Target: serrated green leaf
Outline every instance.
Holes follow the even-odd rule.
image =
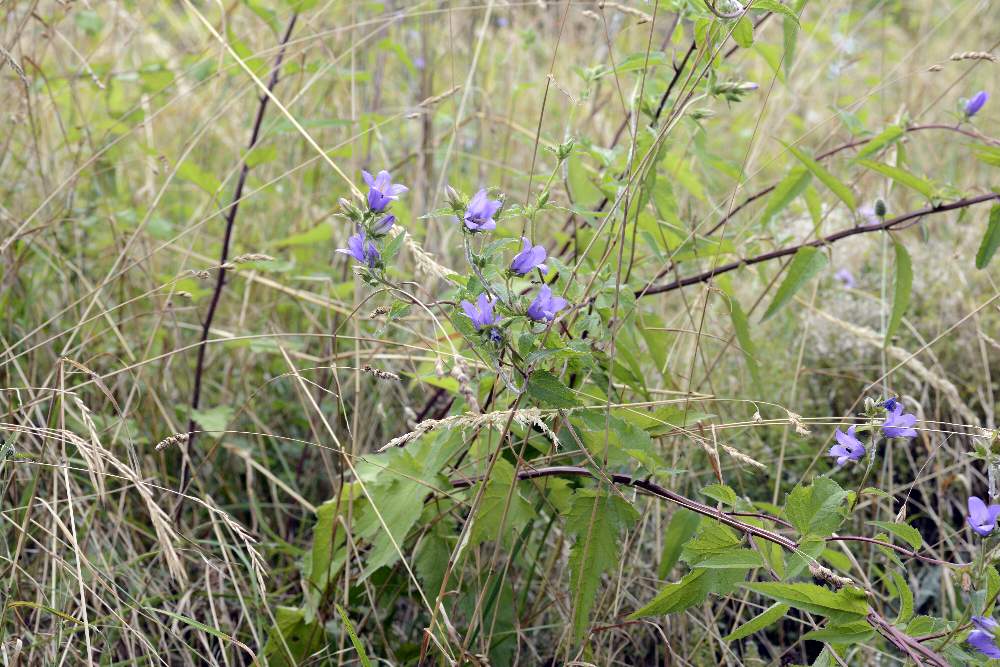
[[[831,644],[848,644],[868,642],[874,635],[874,629],[864,620],[841,625],[832,625],[828,627],[811,631],[803,635],[802,639],[807,640],[819,641]]]
[[[825,477],[818,477],[811,486],[797,486],[787,496],[785,509],[786,517],[803,536],[827,537],[839,527],[844,517],[842,506],[848,494],[833,480]]]
[[[994,205],[991,209],[987,228],[977,253],[975,263],[977,269],[985,269],[1000,246],[1000,205]]]
[[[646,605],[629,615],[630,620],[679,612],[704,601],[710,591],[711,577],[708,570],[702,569],[695,569],[689,573],[678,582],[667,585]]]
[[[679,559],[683,546],[696,532],[701,521],[701,515],[684,509],[679,509],[673,515],[664,536],[664,546],[658,571],[658,575],[661,579],[665,579]]]
[[[702,523],[701,530],[698,535],[687,542],[682,549],[681,559],[693,566],[698,565],[700,561],[714,555],[729,552],[738,547],[742,544],[742,538],[731,529],[716,522],[706,521]]]
[[[498,459],[488,481],[475,516],[469,539],[469,546],[475,546],[483,542],[501,538],[509,543],[516,532],[520,531],[534,516],[533,506],[518,492],[513,465],[504,459]]]
[[[765,208],[761,216],[761,225],[767,225],[771,219],[785,208],[801,194],[808,186],[812,178],[811,174],[805,167],[795,167],[785,177],[774,189],[768,198]]]
[[[764,565],[763,560],[759,553],[749,549],[743,548],[740,548],[729,551],[713,555],[698,562],[698,568],[715,569],[750,569],[762,567]]]
[[[804,583],[788,583],[766,582],[764,583],[745,583],[743,587],[800,610],[825,616],[838,623],[846,623],[866,615],[868,611],[867,599],[863,590],[855,587],[847,587],[835,592],[814,584]]]
[[[894,240],[895,258],[895,269],[892,308],[885,335],[885,345],[889,345],[896,331],[909,304],[912,287],[912,263],[908,252],[900,242]]]
[[[588,489],[583,489],[574,494],[570,510],[566,517],[566,530],[575,537],[568,564],[571,581],[574,637],[581,638],[585,633],[602,574],[618,564],[622,531],[632,526],[638,518],[638,512],[628,503],[616,495],[600,494]]]
[[[790,264],[785,278],[779,287],[774,298],[761,320],[767,320],[779,310],[812,278],[825,268],[829,260],[825,253],[819,249],[812,246],[799,249],[794,256]]]
[[[554,408],[570,408],[580,405],[574,393],[553,374],[544,370],[536,370],[530,377],[526,390],[528,396],[544,406]]]
[[[763,612],[744,623],[737,628],[731,633],[723,637],[723,641],[728,642],[743,638],[750,635],[771,625],[784,617],[790,608],[789,605],[781,603],[775,603]]]
[[[917,529],[907,524],[897,523],[886,521],[870,521],[869,524],[874,525],[905,541],[914,549],[919,549],[922,545],[922,537]]]
[[[735,491],[729,486],[721,484],[710,484],[699,491],[704,495],[718,502],[732,506],[738,501],[738,497]]]
[[[881,174],[891,179],[900,185],[916,191],[920,193],[929,199],[933,199],[935,192],[935,188],[930,182],[898,167],[874,162],[869,160],[861,159],[856,162],[866,168]]]
[[[801,150],[794,146],[785,144],[789,151],[794,155],[822,182],[853,211],[856,207],[855,199],[850,189],[830,172]]]

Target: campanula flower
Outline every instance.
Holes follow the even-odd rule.
[[[852,273],[848,269],[844,268],[835,273],[834,278],[843,284],[845,288],[852,289],[856,287],[856,281]]]
[[[464,312],[469,318],[477,331],[487,331],[491,340],[500,341],[500,332],[496,327],[503,318],[494,311],[495,301],[485,293],[480,293],[475,304],[463,299],[460,304]]]
[[[980,91],[971,98],[965,103],[964,111],[967,118],[970,118],[977,114],[983,107],[989,98],[987,91]]]
[[[972,647],[982,654],[992,659],[996,659],[1000,658],[1000,650],[996,643],[996,633],[1000,623],[990,617],[976,616],[972,616],[971,619],[976,629],[969,634],[966,640]]]
[[[900,437],[901,438],[912,438],[916,436],[917,432],[913,427],[916,422],[915,415],[908,413],[904,414],[902,403],[894,399],[889,399],[892,404],[891,408],[887,406],[887,415],[881,427],[884,435],[888,438]]]
[[[553,296],[551,289],[548,285],[543,284],[540,289],[539,293],[527,309],[527,314],[530,319],[540,322],[551,322],[559,311],[566,307],[568,301],[561,297]]]
[[[490,200],[486,189],[482,189],[473,196],[467,207],[464,217],[464,224],[470,230],[476,232],[490,231],[496,228],[496,224],[493,218],[503,203],[499,200]]]
[[[866,452],[866,448],[855,435],[856,426],[850,426],[846,434],[838,429],[835,430],[835,436],[838,443],[830,448],[828,455],[835,458],[837,466],[843,466],[849,461],[857,461],[864,457]]]
[[[987,536],[995,529],[998,516],[1000,516],[1000,505],[994,504],[987,506],[983,500],[972,495],[968,500],[968,516],[967,521],[974,531],[979,535],[983,537]]]
[[[372,229],[373,234],[380,236],[387,235],[393,226],[394,226],[396,219],[394,215],[388,214],[375,223]]]
[[[358,225],[357,233],[349,237],[346,249],[337,249],[336,252],[348,255],[360,263],[365,264],[373,269],[380,261],[380,254],[374,242],[366,237],[364,230]]]
[[[511,272],[520,275],[524,275],[537,268],[545,275],[548,271],[548,266],[544,264],[547,254],[545,248],[540,245],[532,246],[528,238],[522,237],[522,250],[514,258],[510,267]]]
[[[887,411],[893,411],[898,403],[898,400],[894,397],[889,397],[883,404],[883,405]]]
[[[373,177],[369,172],[363,170],[362,174],[365,182],[370,187],[367,197],[369,208],[374,212],[382,212],[395,200],[401,195],[408,191],[407,187],[400,184],[393,184],[389,173],[384,170],[378,172],[377,176]]]

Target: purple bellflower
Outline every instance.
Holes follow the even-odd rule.
[[[995,633],[1000,625],[997,621],[990,617],[976,616],[972,616],[971,620],[976,629],[969,634],[966,640],[972,647],[985,656],[994,659],[1000,658],[1000,647],[997,646]]]
[[[491,339],[495,341],[500,341],[500,332],[496,327],[503,318],[494,311],[495,301],[485,293],[480,293],[475,304],[463,299],[460,304],[464,312],[469,318],[477,331],[488,331]]]
[[[898,400],[894,397],[890,397],[884,401],[883,406],[886,410],[891,411],[895,410],[896,405],[898,404]]]
[[[967,101],[964,108],[966,118],[970,118],[977,114],[983,107],[989,98],[989,94],[985,91],[980,91]]]
[[[551,322],[559,311],[566,307],[568,301],[561,297],[553,296],[551,289],[548,285],[543,284],[540,289],[539,293],[527,309],[527,314],[530,319],[539,322]]]
[[[496,228],[496,222],[492,219],[503,203],[499,200],[490,200],[486,189],[482,189],[473,196],[467,207],[464,217],[464,223],[467,228],[474,232],[490,231]]]
[[[968,511],[969,515],[967,521],[974,531],[980,536],[985,537],[991,533],[996,527],[997,518],[1000,516],[1000,505],[994,504],[987,506],[983,500],[975,496],[970,496],[968,500]]]
[[[843,284],[844,287],[848,289],[852,289],[856,287],[856,281],[852,273],[847,268],[842,268],[835,273],[834,278]]]
[[[349,237],[346,249],[337,249],[336,252],[348,255],[355,259],[359,263],[364,264],[373,269],[380,260],[380,254],[374,242],[366,237],[364,230],[358,225],[357,233]]]
[[[548,269],[547,265],[543,263],[546,259],[547,253],[544,247],[540,245],[532,246],[530,242],[526,237],[522,237],[522,250],[514,258],[510,266],[511,272],[520,275],[525,275],[537,267],[544,274],[548,274]]]
[[[367,199],[370,210],[377,212],[382,212],[395,200],[401,195],[408,191],[407,187],[400,184],[393,184],[389,173],[384,170],[378,172],[377,176],[373,177],[369,172],[362,170],[363,179],[369,187]]]
[[[866,448],[855,435],[856,426],[850,426],[846,434],[838,429],[834,432],[838,444],[831,447],[828,454],[832,457],[836,458],[837,467],[845,465],[849,461],[857,461],[864,457],[866,452]]]
[[[389,232],[394,225],[396,220],[395,216],[391,214],[388,214],[375,223],[372,229],[373,234],[379,236],[383,236],[389,233]]]
[[[903,414],[903,404],[894,398],[886,402],[887,415],[881,427],[884,435],[888,438],[912,438],[916,436],[917,432],[913,427],[916,422],[916,416],[909,413]]]

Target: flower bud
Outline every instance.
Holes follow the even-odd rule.
[[[885,203],[882,199],[878,199],[875,203],[874,208],[875,214],[880,218],[884,218],[887,211]]]

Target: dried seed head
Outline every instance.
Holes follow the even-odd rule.
[[[174,445],[186,444],[189,439],[189,433],[178,433],[170,436],[162,440],[156,445],[155,450],[160,451]]]
[[[387,380],[400,381],[400,377],[393,373],[380,369],[374,368],[366,364],[362,369],[363,372],[368,373],[382,380]]]
[[[374,319],[380,316],[388,314],[389,309],[384,306],[378,306],[368,315],[369,319]]]
[[[991,53],[982,51],[969,51],[967,52],[955,53],[950,57],[950,61],[976,60],[985,60],[991,62],[997,62],[997,57]]]
[[[232,262],[236,264],[265,261],[273,261],[276,259],[269,255],[258,253],[246,253],[233,258]]]

